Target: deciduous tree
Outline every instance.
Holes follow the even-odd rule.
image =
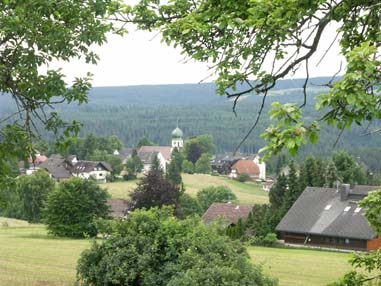
[[[175,0],[170,2],[153,0],[139,2],[124,19],[129,22],[135,22],[140,29],[148,30],[159,29],[162,33],[164,42],[182,48],[182,53],[195,60],[210,63],[217,76],[217,92],[234,100],[234,110],[240,97],[245,94],[256,93],[263,97],[263,102],[248,134],[256,127],[266,101],[268,93],[280,79],[291,75],[298,70],[305,71],[306,78],[300,87],[305,95],[302,104],[290,103],[273,103],[270,116],[275,124],[271,124],[262,135],[269,144],[262,150],[269,155],[278,153],[284,148],[294,156],[302,145],[308,142],[315,143],[318,139],[321,124],[328,124],[342,132],[353,124],[360,124],[381,118],[380,106],[381,66],[380,50],[381,40],[379,27],[381,7],[377,1],[369,0],[361,1],[355,0],[339,1],[333,0],[289,1],[277,0],[255,1],[221,1],[215,2],[210,0],[192,1]],[[337,71],[332,71],[333,75],[342,70],[343,76],[336,81],[328,80],[324,85],[329,88],[327,92],[317,97],[316,108],[321,112],[312,118],[304,119],[303,109],[308,99],[308,85],[312,58],[320,57],[323,62],[327,52],[321,44],[326,38],[332,25],[336,27],[332,42],[337,42],[340,47],[340,52],[347,62],[344,68],[337,62]]]
[[[76,102],[80,104],[87,102],[87,93],[90,88],[90,74],[77,78],[68,85],[65,81],[65,77],[59,69],[54,70],[49,68],[49,63],[54,60],[63,61],[68,61],[74,58],[83,58],[86,62],[95,64],[99,58],[92,50],[93,46],[102,44],[106,42],[106,33],[120,31],[104,19],[113,14],[121,8],[117,0],[100,1],[78,0],[48,1],[40,0],[32,1],[0,1],[0,92],[13,99],[15,104],[15,113],[1,117],[0,142],[0,177],[9,172],[8,158],[25,160],[33,154],[33,141],[38,139],[41,128],[54,133],[58,136],[57,141],[63,147],[70,143],[67,138],[78,133],[80,125],[78,121],[67,122],[63,121],[54,109],[55,104]]]

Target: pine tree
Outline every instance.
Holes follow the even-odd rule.
[[[294,161],[291,161],[288,166],[289,166],[289,173],[287,177],[287,189],[286,189],[284,202],[282,207],[284,215],[290,208],[297,199],[301,193],[302,191],[300,187],[299,179],[297,174],[296,167]]]
[[[278,177],[276,182],[271,189],[269,193],[269,199],[272,209],[276,210],[280,209],[283,204],[285,196],[285,194],[287,186],[287,177],[282,174],[281,173]]]
[[[317,182],[317,164],[316,160],[314,156],[309,156],[305,161],[302,167],[303,171],[303,177],[301,177],[301,180],[304,180],[307,187],[308,186],[315,186]]]
[[[181,175],[182,163],[184,159],[183,155],[175,148],[173,152],[171,161],[168,166],[167,169],[166,179],[171,183],[174,185],[178,186],[182,184],[182,179]]]
[[[335,184],[338,179],[338,176],[336,167],[333,161],[329,161],[326,172],[325,185],[330,188],[331,188],[335,187]]]

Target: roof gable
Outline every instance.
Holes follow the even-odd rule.
[[[229,224],[236,224],[240,218],[247,219],[248,216],[252,209],[252,205],[239,205],[231,203],[213,203],[202,216],[202,219],[207,223],[211,222],[221,217],[222,218],[228,220]]]
[[[251,160],[238,160],[232,167],[233,170],[237,170],[235,171],[239,174],[245,173],[252,176],[259,176],[260,172],[260,170],[258,166]]]
[[[161,153],[166,161],[168,161],[171,159],[172,153],[172,147],[168,146],[143,146],[139,149],[138,154],[143,153],[147,153],[156,152]]]
[[[353,199],[350,194],[347,200],[341,200],[339,192],[334,189],[328,188],[307,187],[280,222],[276,228],[277,231],[310,234],[314,234],[327,236],[348,238],[363,239],[367,240],[375,238],[376,236],[366,219],[363,210],[356,212],[358,199]],[[364,197],[371,189],[375,190],[378,187],[372,187],[358,186],[353,189],[353,193],[356,194],[361,191]]]

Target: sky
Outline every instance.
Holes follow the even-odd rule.
[[[161,35],[156,33],[143,32],[130,28],[128,34],[123,36],[111,35],[108,36],[108,43],[94,49],[101,58],[97,65],[88,65],[83,61],[76,60],[74,59],[68,63],[62,63],[54,62],[50,64],[49,68],[61,68],[67,77],[68,84],[76,77],[84,76],[88,72],[93,73],[93,86],[118,86],[139,85],[162,84],[197,83],[203,80],[210,83],[215,77],[210,77],[212,72],[206,63],[195,62],[191,60],[185,61],[180,49],[176,49],[161,42]],[[321,42],[320,47],[321,52],[310,61],[310,77],[323,76],[331,76],[338,71],[340,64],[339,49],[338,45],[334,45],[330,50],[326,57],[324,62],[317,67],[316,64],[324,52],[331,43],[335,35],[335,27],[330,27]],[[288,76],[288,78],[305,78],[305,73],[302,67],[301,71],[293,75]]]

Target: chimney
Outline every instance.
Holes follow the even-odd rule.
[[[339,192],[340,190],[340,200],[342,201],[346,201],[348,198],[349,193],[350,189],[350,185],[348,184],[341,184],[340,187]]]

